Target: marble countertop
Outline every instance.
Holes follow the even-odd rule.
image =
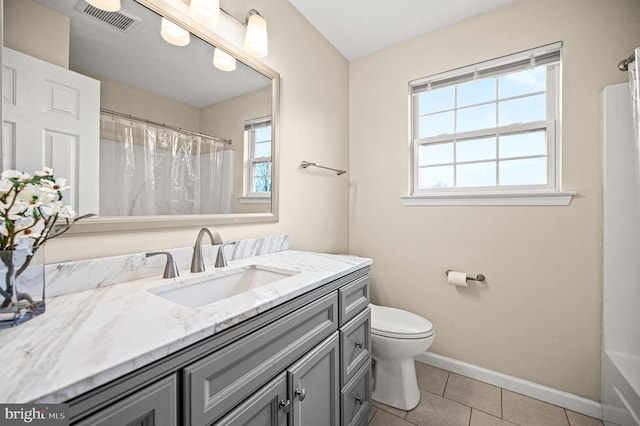
[[[145,278],[64,295],[47,299],[46,313],[14,328],[0,330],[0,403],[47,402],[63,402],[174,352],[340,277],[371,264],[370,259],[347,255],[336,255],[289,250],[231,261],[227,268],[214,269],[211,265],[204,273],[194,274],[182,270],[178,279]],[[229,273],[231,269],[254,264],[299,271],[300,273],[232,297],[197,308],[189,308],[167,300],[146,290],[199,275]]]

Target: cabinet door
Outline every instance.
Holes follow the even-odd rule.
[[[84,420],[74,426],[177,426],[177,409],[176,376],[172,375],[143,389],[120,401],[104,409]]]
[[[252,397],[225,416],[220,421],[214,424],[217,426],[286,426],[288,423],[288,419],[291,406],[291,402],[287,393],[287,374],[285,371],[257,392]]]
[[[319,426],[332,426],[340,424],[339,387],[339,342],[338,333],[336,332],[288,369],[289,381],[289,387],[292,398],[292,426],[306,426],[310,425]]]

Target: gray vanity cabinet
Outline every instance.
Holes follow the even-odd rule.
[[[371,364],[368,267],[344,276],[212,336],[68,402],[72,425],[83,426],[312,426],[365,426],[371,405],[370,372]]]

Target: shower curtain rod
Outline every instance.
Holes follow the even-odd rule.
[[[172,126],[146,119],[110,110],[104,108],[100,108],[100,112],[104,113],[137,121],[142,122],[153,125],[190,134],[191,135],[203,137],[231,145],[232,144],[232,140],[209,135],[177,127]]]
[[[623,60],[618,63],[618,69],[621,71],[628,71],[628,66],[631,62],[635,61],[635,54],[631,54],[629,57]]]

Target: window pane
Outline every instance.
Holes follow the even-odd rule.
[[[496,140],[495,136],[490,138],[487,138],[461,141],[457,143],[456,150],[456,162],[476,161],[492,159],[496,159]]]
[[[256,163],[254,166],[254,192],[270,192],[271,188],[271,162],[263,162],[261,163]]]
[[[268,142],[257,142],[255,145],[254,156],[255,158],[266,157],[270,157],[271,155],[271,141],[266,141]]]
[[[543,91],[546,91],[546,66],[541,66],[539,67],[501,76],[500,75],[498,84],[499,90],[499,97],[500,99]]]
[[[462,84],[457,87],[457,107],[461,107],[476,104],[492,101],[496,99],[496,77],[474,81],[468,83]]]
[[[457,168],[457,187],[463,187],[488,186],[496,186],[496,162],[486,162],[484,163],[476,163],[460,165]]]
[[[430,136],[434,136],[447,133],[453,133],[454,127],[454,111],[441,113],[425,116],[420,118],[419,137],[422,138]]]
[[[545,136],[545,131],[538,131],[534,132],[530,132],[504,136],[500,136],[499,141],[499,158],[505,158],[539,155],[546,155]]]
[[[457,111],[457,116],[456,131],[460,132],[495,127],[496,125],[496,103],[462,109]]]
[[[262,127],[255,129],[255,138],[257,142],[266,141],[270,141],[271,139],[271,126],[265,126],[267,127]]]
[[[420,115],[451,109],[454,107],[454,87],[447,87],[445,88],[437,89],[422,93],[419,96],[419,111]]]
[[[454,187],[453,166],[440,166],[438,167],[427,167],[419,169],[419,188],[423,189],[442,188],[450,188]]]
[[[442,144],[422,145],[419,148],[419,165],[421,166],[448,163],[453,163],[453,143]]]
[[[542,185],[547,183],[546,172],[546,158],[534,158],[532,159],[527,159],[500,161],[499,170],[499,176],[500,186],[511,185]]]
[[[499,125],[502,126],[515,123],[523,122],[528,122],[546,119],[546,95],[542,94],[508,101],[499,102]]]

